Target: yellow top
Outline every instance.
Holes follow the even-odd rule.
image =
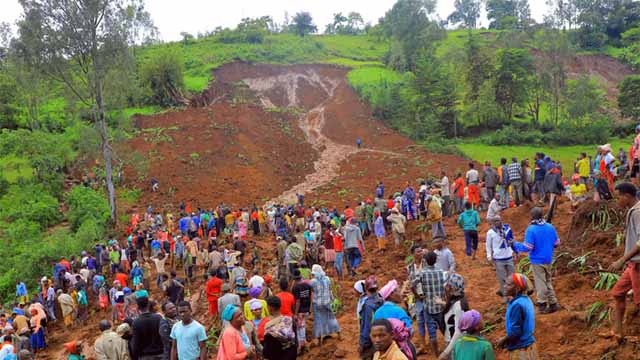
[[[588,158],[583,158],[577,162],[577,165],[578,173],[581,177],[585,178],[589,177],[590,173],[590,166]]]
[[[587,189],[585,185],[586,184],[573,184],[570,186],[570,190],[573,196],[578,197],[582,196],[586,193]]]
[[[379,350],[374,355],[373,360],[409,360],[406,356],[400,349],[397,345],[395,341],[392,341],[392,343],[384,354],[381,354]]]

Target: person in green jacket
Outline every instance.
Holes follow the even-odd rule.
[[[467,202],[465,204],[465,211],[460,214],[458,218],[457,223],[463,228],[465,241],[466,245],[466,256],[472,256],[472,259],[475,259],[478,246],[478,236],[477,227],[480,223],[480,218],[478,212],[472,209],[471,203]]]
[[[483,325],[482,318],[478,311],[474,310],[469,310],[464,313],[459,321],[458,326],[464,333],[455,343],[452,356],[452,360],[494,360],[495,358],[491,343],[482,337],[481,332]]]

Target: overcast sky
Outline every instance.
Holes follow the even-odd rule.
[[[292,15],[300,11],[307,11],[311,13],[319,30],[323,31],[326,24],[331,23],[334,13],[355,11],[360,12],[366,22],[376,23],[378,18],[384,15],[387,10],[391,8],[396,0],[234,0],[145,0],[146,6],[160,32],[161,39],[167,41],[180,39],[180,32],[186,31],[195,35],[199,32],[211,30],[218,26],[227,27],[234,27],[243,17],[257,17],[269,14],[278,23],[283,22],[285,11]],[[0,21],[13,23],[19,18],[22,9],[17,0],[0,0]],[[529,0],[533,19],[540,22],[547,11],[545,0]],[[437,13],[444,20],[453,10],[454,0],[438,0]],[[486,19],[481,22],[481,26],[487,26]]]

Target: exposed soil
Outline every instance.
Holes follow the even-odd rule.
[[[203,108],[189,108],[160,115],[137,118],[139,134],[127,143],[129,151],[141,154],[149,169],[144,173],[145,162],[129,164],[125,174],[128,184],[144,189],[139,206],[151,204],[158,208],[175,208],[181,200],[190,201],[193,207],[212,207],[222,201],[238,206],[291,200],[297,191],[304,192],[309,204],[341,207],[372,197],[376,181],[384,180],[387,194],[403,189],[407,181],[439,177],[442,168],[450,175],[466,168],[467,161],[455,156],[430,154],[371,117],[371,112],[344,80],[346,69],[324,65],[274,66],[233,63],[216,70],[214,88],[200,97]],[[586,267],[606,266],[623,251],[614,241],[621,224],[603,231],[593,228],[590,214],[601,206],[588,202],[571,215],[567,203],[561,203],[553,221],[561,237],[554,283],[563,310],[556,314],[537,316],[536,337],[542,359],[637,359],[635,344],[629,344],[616,348],[612,342],[594,335],[605,328],[593,329],[582,319],[588,306],[598,300],[609,302],[606,292],[592,290],[597,278],[593,273],[579,274],[577,268],[567,266],[573,258],[593,250]],[[451,248],[458,263],[458,270],[465,278],[470,306],[482,312],[486,323],[496,325],[486,336],[493,341],[503,335],[505,307],[495,293],[498,287],[493,268],[484,261],[484,236],[489,226],[483,223],[480,228],[479,258],[474,261],[464,255],[464,241],[462,233],[451,218],[445,222]],[[353,279],[339,281],[343,310],[338,317],[342,330],[342,342],[331,338],[323,348],[312,348],[304,359],[357,359],[358,326],[355,314],[356,298],[352,290]],[[408,252],[408,242],[381,257],[365,254],[359,278],[376,273],[382,282],[393,278],[405,280],[404,260]],[[105,314],[92,314],[87,325],[69,332],[54,324],[49,335],[50,349],[43,353],[42,359],[62,359],[61,343],[73,339],[87,339],[91,345],[97,334],[97,321]],[[505,211],[503,218],[514,230],[517,239],[521,241],[528,222],[530,205]],[[204,314],[205,305],[200,297],[203,283],[196,283],[192,290],[192,302],[201,308],[196,317],[207,326],[214,322]],[[274,238],[262,236],[255,239],[268,266],[273,257]],[[426,236],[416,231],[416,221],[409,224],[408,240],[419,242]],[[154,194],[148,190],[151,176],[160,179],[160,191]],[[634,323],[629,334],[638,335],[640,330]],[[367,249],[375,248],[373,239],[366,239]],[[497,351],[498,359],[507,359],[506,352]],[[360,150],[355,145],[356,137],[364,141]],[[433,355],[423,355],[419,359],[432,359]]]

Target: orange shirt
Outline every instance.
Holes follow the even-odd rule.
[[[454,188],[457,189],[457,196],[461,198],[464,197],[464,180],[461,178],[459,178],[455,180],[454,184]]]
[[[334,251],[337,252],[343,252],[343,240],[342,236],[338,235],[334,235],[333,238]]]
[[[217,301],[218,297],[221,295],[222,291],[222,284],[223,284],[222,280],[217,277],[213,277],[207,281],[206,286],[206,290],[207,300],[211,302],[212,301]]]
[[[118,280],[124,289],[125,286],[126,287],[127,287],[127,283],[128,277],[126,274],[118,272],[118,273],[115,274],[115,280]]]
[[[294,295],[289,292],[283,291],[285,292],[281,292],[276,295],[281,301],[281,314],[284,316],[293,316],[293,306],[295,302]]]
[[[354,215],[354,210],[350,208],[348,208],[344,210],[344,214],[347,219],[352,218]]]

